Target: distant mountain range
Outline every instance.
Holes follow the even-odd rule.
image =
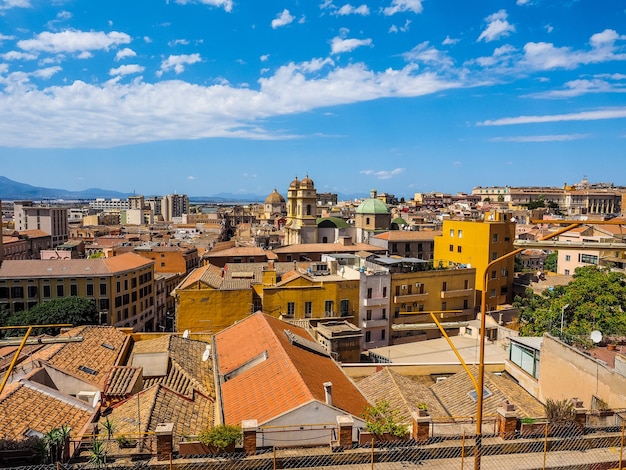
[[[0,200],[10,201],[17,200],[31,200],[35,201],[46,200],[80,200],[100,198],[117,198],[124,199],[132,195],[132,193],[125,193],[109,190],[97,188],[91,188],[80,191],[72,191],[61,189],[40,187],[14,181],[1,175],[0,178]],[[202,202],[225,203],[263,202],[268,195],[247,194],[219,193],[212,196],[190,196],[190,201],[195,203]],[[350,200],[368,197],[364,194],[339,194],[339,200]]]

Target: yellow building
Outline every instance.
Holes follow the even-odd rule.
[[[132,253],[127,253],[116,257],[96,259],[26,260],[6,260],[0,266],[0,306],[13,313],[29,309],[40,303],[53,299],[71,296],[85,297],[94,301],[101,313],[101,322],[120,327],[131,327],[137,331],[154,331],[155,310],[154,265],[153,261]]]
[[[321,318],[344,318],[356,324],[359,304],[359,279],[357,274],[337,273],[336,264],[319,262],[313,263],[280,263],[271,261],[267,263],[240,263],[226,264],[223,269],[212,265],[206,265],[195,270],[175,289],[177,326],[178,331],[188,330],[194,332],[205,331],[216,333],[258,310],[275,317],[294,319]]]
[[[511,222],[507,214],[501,213],[495,213],[487,216],[485,221],[450,220],[444,220],[442,234],[435,238],[434,260],[435,266],[450,267],[470,267],[476,269],[475,287],[477,298],[477,305],[479,305],[483,289],[485,289],[484,280],[485,269],[490,262],[514,250],[513,244],[515,237],[515,223]],[[512,257],[497,264],[488,274],[487,297],[487,310],[495,309],[499,305],[511,302],[514,273],[514,258]]]
[[[436,338],[442,336],[428,312],[435,312],[438,321],[444,325],[448,334],[453,335],[457,334],[462,322],[474,320],[476,268],[441,269],[406,272],[392,272],[396,269],[391,267],[391,311],[393,316],[392,327],[392,344],[400,344],[412,341]]]

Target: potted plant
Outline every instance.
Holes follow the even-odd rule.
[[[235,452],[235,445],[241,442],[242,438],[242,434],[241,427],[232,425],[220,424],[210,429],[202,430],[197,437],[197,441],[183,442],[179,442],[179,451],[181,455],[194,455],[207,454],[230,453]]]
[[[372,441],[389,441],[407,439],[409,432],[406,426],[397,422],[397,415],[396,411],[392,409],[390,403],[386,400],[381,400],[374,405],[366,407],[364,415],[366,426],[366,432],[361,432],[359,436],[359,444],[366,444]]]

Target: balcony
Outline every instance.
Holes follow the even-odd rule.
[[[389,319],[375,319],[373,320],[363,320],[362,323],[362,328],[366,329],[379,328],[388,326],[389,322]]]
[[[466,297],[470,296],[474,294],[474,289],[462,289],[460,290],[454,290],[442,291],[441,294],[441,299],[449,299],[453,298]]]
[[[363,305],[366,307],[370,307],[383,306],[388,304],[389,303],[389,299],[385,297],[381,297],[379,298],[365,298],[364,301]]]
[[[418,302],[423,301],[427,299],[430,293],[425,293],[417,294],[398,295],[394,296],[394,303],[398,304],[401,303],[405,303]]]

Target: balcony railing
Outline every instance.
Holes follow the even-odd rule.
[[[421,293],[402,295],[398,295],[394,296],[394,303],[403,303],[418,302],[427,299],[430,293],[424,292],[426,293]]]
[[[363,320],[362,323],[362,327],[365,329],[378,328],[387,326],[389,323],[389,319],[376,319],[374,320]]]
[[[454,290],[442,291],[441,294],[441,299],[447,299],[454,298],[465,297],[473,295],[474,291],[474,289],[462,289],[460,290]]]
[[[381,297],[379,298],[365,298],[364,300],[364,304],[362,304],[366,307],[379,306],[385,305],[389,303],[389,299],[385,297]]]

